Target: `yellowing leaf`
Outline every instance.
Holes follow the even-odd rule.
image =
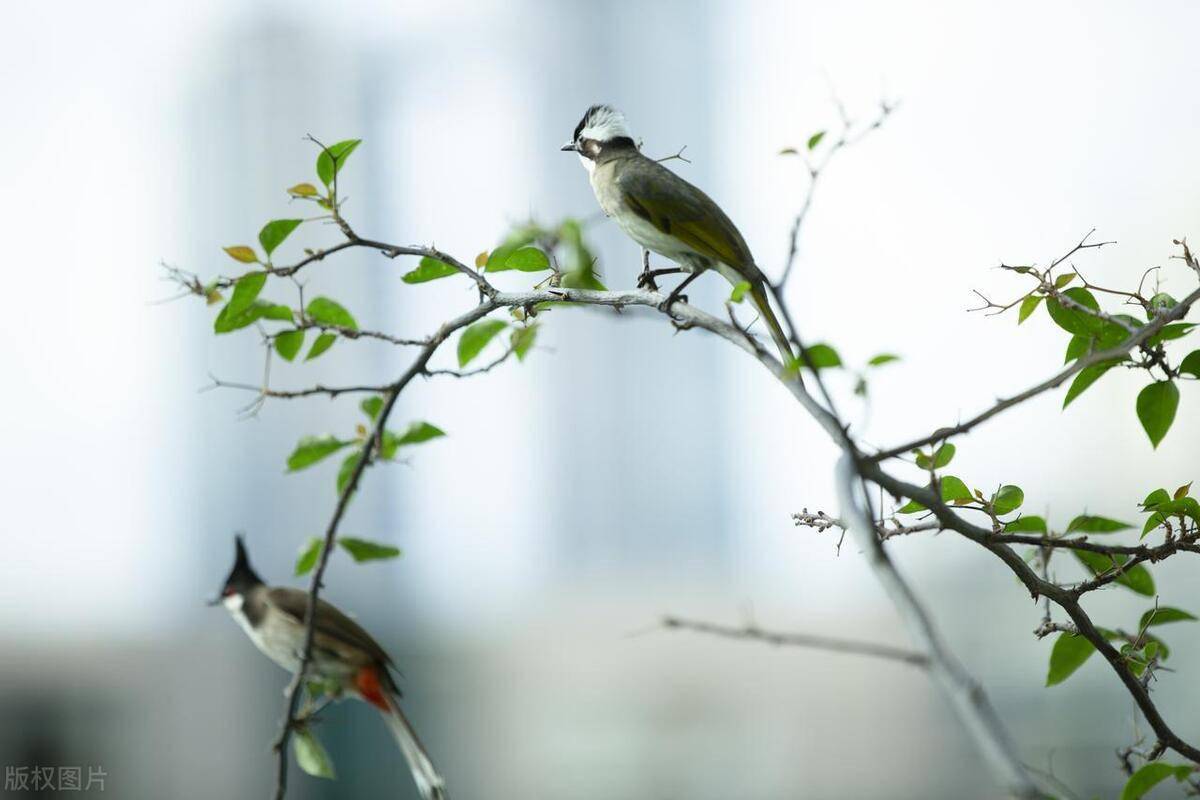
[[[232,246],[222,248],[226,253],[236,260],[243,263],[257,263],[258,259],[254,250],[250,247],[242,245]]]
[[[311,183],[300,183],[290,188],[286,191],[292,195],[298,197],[312,197],[318,195],[318,190]]]

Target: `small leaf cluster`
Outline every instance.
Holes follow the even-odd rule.
[[[819,342],[805,346],[803,353],[794,357],[785,367],[791,375],[803,369],[813,369],[817,370],[846,368],[854,378],[854,394],[864,397],[868,394],[868,372],[881,366],[900,361],[900,356],[892,353],[880,353],[868,359],[864,369],[856,370],[847,366],[834,346],[826,342]],[[738,284],[730,298],[734,302],[740,302],[738,291],[742,284]]]
[[[368,458],[368,465],[377,460],[394,461],[401,448],[421,444],[446,435],[441,429],[427,422],[416,421],[411,423],[406,430],[399,432],[388,429],[383,431],[377,443],[366,441],[371,433],[364,424],[357,425],[355,437],[345,439],[329,435],[302,437],[288,457],[286,463],[288,472],[295,472],[309,468],[345,448],[355,445],[357,449],[344,458],[337,472],[335,486],[339,495],[344,491],[360,458]],[[384,405],[384,398],[374,395],[362,401],[359,407],[372,423],[376,420]]]
[[[1179,305],[1175,298],[1162,291],[1145,298],[1141,293],[1109,290],[1088,284],[1075,271],[1052,275],[1053,267],[1044,271],[1031,267],[1005,267],[1012,271],[1030,276],[1037,280],[1037,286],[1019,300],[1018,324],[1025,323],[1043,304],[1052,323],[1069,335],[1065,352],[1065,363],[1069,364],[1081,358],[1119,346],[1144,326],[1155,322],[1159,315]],[[1175,420],[1180,402],[1179,381],[1200,378],[1200,349],[1189,351],[1175,367],[1166,350],[1166,343],[1185,338],[1196,328],[1196,323],[1177,321],[1164,325],[1135,349],[1135,354],[1124,354],[1086,366],[1076,374],[1062,401],[1064,410],[1116,366],[1145,370],[1152,379],[1138,393],[1135,405],[1136,416],[1154,449],[1162,442]],[[1140,306],[1143,319],[1127,313],[1110,313],[1102,309],[1096,294],[1122,297],[1127,305]],[[1086,284],[1072,286],[1077,279]]]
[[[401,555],[401,550],[397,547],[355,537],[337,536],[335,542],[357,563],[395,558]],[[295,576],[303,576],[315,567],[324,548],[324,540],[318,537],[311,537],[301,550],[295,564]]]
[[[937,475],[936,471],[950,464],[956,453],[956,447],[947,441],[931,452],[918,449],[913,451],[915,462],[918,467],[930,473],[931,481],[927,488],[937,491],[943,502],[957,506],[971,507],[984,511],[999,525],[1003,524],[998,518],[1014,512],[1024,504],[1024,493],[1020,486],[1006,484],[987,494],[979,488],[972,489],[959,477],[952,475]],[[919,513],[928,509],[913,499],[895,511],[899,514]]]
[[[531,322],[525,324],[511,323],[497,319],[486,319],[466,327],[460,335],[457,347],[457,359],[459,367],[464,367],[471,363],[503,330],[510,329],[508,351],[515,355],[519,361],[523,361],[536,342],[539,324]]]
[[[305,220],[300,218],[284,218],[268,221],[257,234],[262,255],[251,246],[242,244],[223,247],[224,251],[236,262],[260,266],[232,280],[230,298],[214,319],[214,332],[218,334],[230,333],[261,321],[285,322],[292,326],[274,333],[272,337],[276,351],[284,360],[293,361],[303,347],[306,327],[331,326],[357,330],[357,324],[351,315],[335,301],[328,298],[316,298],[297,314],[289,306],[261,298],[269,276],[277,270],[272,261],[274,253]],[[337,213],[336,179],[347,158],[362,141],[352,138],[321,149],[316,162],[317,176],[323,190],[307,182],[298,183],[286,190],[292,198],[314,202],[322,208]],[[326,352],[336,339],[336,334],[326,331],[318,335],[304,360],[311,360]],[[214,285],[204,289],[210,306],[225,299]]]
[[[554,226],[546,227],[533,221],[514,227],[493,250],[480,252],[475,261],[475,268],[487,274],[514,271],[525,273],[552,273],[545,281],[557,287],[603,291],[606,287],[598,278],[595,267],[596,259],[584,240],[581,223],[577,220],[569,218]],[[403,280],[411,285],[463,274],[458,268],[427,255],[418,263],[417,267],[404,275]]]

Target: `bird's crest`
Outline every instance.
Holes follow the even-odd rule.
[[[576,127],[573,141],[577,142],[583,139],[590,139],[602,142],[607,142],[619,138],[631,138],[624,115],[619,111],[608,105],[598,104],[590,107]]]

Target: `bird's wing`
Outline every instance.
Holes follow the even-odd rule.
[[[392,663],[390,657],[368,632],[352,619],[324,600],[318,600],[316,618],[314,624],[315,633],[365,652],[374,660],[387,665]],[[298,623],[303,624],[308,607],[309,596],[308,592],[290,587],[276,587],[269,590],[268,595],[270,601],[281,611],[295,619]]]
[[[699,189],[652,160],[644,158],[637,164],[617,172],[616,179],[622,198],[632,211],[655,226],[661,232],[679,239],[701,255],[743,271],[753,271],[752,279],[759,276],[748,248],[739,231],[721,209]]]

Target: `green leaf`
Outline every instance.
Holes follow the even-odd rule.
[[[342,141],[323,149],[318,156],[316,164],[316,171],[319,178],[326,187],[330,186],[350,155],[357,147],[361,143],[361,139],[352,139]]]
[[[947,475],[940,478],[941,493],[943,501],[948,502],[952,502],[969,501],[973,499],[973,495],[963,481],[955,476]]]
[[[235,314],[230,313],[228,304],[223,308],[214,321],[214,332],[218,334],[226,333],[246,327],[262,318],[292,322],[293,318],[291,310],[286,306],[275,304],[261,300],[254,300],[250,306]]]
[[[281,219],[268,222],[261,230],[258,239],[268,257],[303,221],[302,219]]]
[[[1104,321],[1076,308],[1064,306],[1055,298],[1051,297],[1046,300],[1047,311],[1057,325],[1070,333],[1086,335],[1098,333],[1105,325]],[[1079,304],[1095,311],[1099,311],[1099,304],[1089,291],[1081,287],[1076,287],[1063,291],[1062,295]]]
[[[939,449],[935,452],[933,460],[933,467],[936,469],[947,466],[953,458],[956,452],[956,447],[950,443],[945,443],[938,448]]]
[[[867,363],[868,365],[874,367],[901,360],[899,356],[889,353],[881,353],[871,358]]]
[[[510,343],[514,353],[519,361],[523,361],[535,342],[539,325],[535,324],[530,324],[523,327],[518,327],[513,330],[511,334]]]
[[[1010,513],[1018,508],[1023,504],[1024,498],[1023,490],[1019,487],[1014,485],[1003,485],[992,498],[993,512],[998,516]]]
[[[306,468],[316,463],[351,443],[329,435],[323,436],[310,436],[302,438],[287,460],[288,471],[298,471]]]
[[[808,367],[810,360],[815,369],[835,368],[842,366],[842,361],[836,350],[830,345],[823,343],[818,343],[805,347],[808,358],[807,362],[802,355],[794,358],[790,366],[793,371]]]
[[[746,281],[739,281],[733,288],[729,298],[730,302],[737,303],[742,303],[747,292],[752,288],[750,282]]]
[[[321,296],[310,301],[306,309],[307,316],[314,321],[321,324],[336,326],[357,330],[358,328],[356,320],[345,308],[335,301],[329,298]]]
[[[1148,385],[1139,393],[1136,404],[1137,415],[1154,448],[1162,441],[1174,421],[1179,401],[1179,391],[1173,381],[1159,381]]]
[[[1082,335],[1075,335],[1069,340],[1064,359],[1064,364],[1077,359],[1091,351],[1094,340],[1095,341],[1093,337]]]
[[[1193,768],[1189,765],[1174,765],[1161,762],[1151,762],[1143,765],[1128,779],[1119,800],[1138,800],[1160,783],[1170,777],[1174,777],[1178,783],[1185,780],[1191,775]]]
[[[1139,631],[1151,626],[1183,621],[1195,621],[1197,617],[1186,611],[1172,607],[1161,607],[1144,612],[1137,627]]]
[[[237,246],[231,246],[223,248],[226,253],[236,260],[243,263],[258,263],[257,255],[253,249],[244,245]]]
[[[1189,374],[1196,378],[1200,378],[1200,348],[1188,354],[1182,361],[1179,367],[1179,371],[1185,374]]]
[[[563,273],[560,283],[561,288],[606,291],[606,287],[591,268],[583,270],[572,271]]]
[[[405,274],[402,279],[405,283],[416,284],[430,281],[453,275],[459,274],[457,269],[451,265],[431,257],[427,256],[421,258],[417,268]]]
[[[424,443],[433,439],[445,436],[445,432],[430,423],[422,421],[417,421],[410,424],[408,428],[402,436],[398,440],[397,444],[401,446]]]
[[[280,321],[294,322],[294,316],[291,309],[285,305],[256,300],[255,305],[261,308],[261,318]]]
[[[1195,327],[1195,323],[1178,322],[1166,325],[1156,333],[1146,340],[1146,345],[1151,346],[1163,342],[1177,339],[1186,335]]]
[[[1025,515],[1004,525],[1004,532],[1009,533],[1038,533],[1044,535],[1048,533],[1047,523],[1043,517],[1034,515]]]
[[[336,340],[336,335],[332,333],[322,333],[313,343],[308,353],[305,358],[306,361],[315,359],[328,350]]]
[[[1023,323],[1037,308],[1044,298],[1040,295],[1031,294],[1024,299],[1020,306],[1018,314],[1018,324]]]
[[[922,469],[928,470],[931,466],[935,469],[939,469],[949,464],[956,452],[956,447],[950,443],[944,443],[935,452],[932,459],[923,453],[918,452],[916,456],[916,465]]]
[[[915,513],[926,510],[924,506],[918,503],[915,500],[911,500],[898,509],[894,513],[907,514]]]
[[[377,418],[384,404],[384,399],[380,396],[372,396],[365,399],[360,402],[360,408],[366,416],[367,416],[373,421]]]
[[[352,476],[360,456],[360,452],[355,452],[348,455],[342,462],[339,468],[335,481],[336,492],[340,496],[343,492],[348,484]]]
[[[1158,488],[1151,492],[1144,500],[1141,504],[1144,508],[1148,509],[1162,503],[1168,502],[1172,499],[1170,494],[1164,488]]]
[[[1100,363],[1085,368],[1077,374],[1067,392],[1063,402],[1064,409],[1109,370],[1120,362],[1115,360]]]
[[[822,130],[811,135],[807,141],[807,148],[810,152],[815,149],[826,135],[826,131]]]
[[[305,330],[301,329],[295,329],[277,334],[274,339],[274,345],[278,354],[287,361],[293,361],[298,352],[302,348],[305,337]]]
[[[413,421],[402,435],[389,430],[384,432],[380,456],[386,460],[391,460],[395,455],[399,447],[420,444],[446,435],[441,429],[427,422],[421,421]]]
[[[1177,500],[1173,499],[1159,504],[1154,507],[1156,513],[1165,517],[1176,516],[1185,516],[1200,524],[1200,503],[1194,498],[1185,496]]]
[[[294,575],[301,576],[306,574],[314,568],[320,555],[323,545],[322,538],[312,537],[301,551],[295,564]]]
[[[506,260],[506,268],[526,272],[539,272],[550,268],[550,263],[546,254],[536,247],[526,246],[515,250]]]
[[[294,752],[297,765],[308,774],[317,777],[329,779],[335,779],[333,763],[327,751],[310,731],[306,729],[301,729],[294,732],[292,739]]]
[[[1140,538],[1142,539],[1156,528],[1167,523],[1167,517],[1160,512],[1155,512],[1146,520]]]
[[[268,275],[265,271],[254,271],[243,275],[236,282],[230,299],[226,307],[229,316],[236,316],[241,314],[252,305],[265,285]]]
[[[1157,313],[1163,310],[1169,310],[1177,305],[1177,301],[1170,295],[1164,292],[1160,292],[1151,297],[1149,302],[1150,308],[1147,314],[1148,320],[1153,320]]]
[[[463,331],[459,339],[457,350],[458,365],[464,367],[473,360],[494,337],[507,326],[506,322],[499,320],[483,320],[472,325]]]
[[[402,554],[399,548],[353,537],[338,537],[337,541],[340,546],[349,553],[354,560],[359,563],[366,561],[388,559],[397,557]]]
[[[1066,533],[1073,533],[1077,532],[1091,534],[1102,534],[1116,532],[1133,528],[1131,524],[1100,516],[1090,515],[1080,515],[1073,519],[1068,526]]]
[[[559,225],[559,238],[563,245],[564,255],[564,273],[560,282],[563,287],[602,291],[606,290],[603,284],[596,275],[595,265],[596,259],[583,240],[581,224],[577,220],[568,218]]]
[[[1052,649],[1049,661],[1049,669],[1045,686],[1051,686],[1059,684],[1064,681],[1088,660],[1095,651],[1094,645],[1082,636],[1062,631],[1058,636]]]
[[[506,239],[489,254],[485,265],[485,271],[492,272],[511,270],[516,267],[507,263],[510,256],[518,250],[534,242],[542,233],[541,229],[532,224],[518,227],[513,230]]]
[[[1126,571],[1119,577],[1115,579],[1116,583],[1123,585],[1135,592],[1147,596],[1153,596],[1155,592],[1155,586],[1152,576],[1143,564],[1139,564]],[[1111,556],[1090,551],[1074,550],[1076,557],[1095,575],[1104,574],[1114,569],[1116,565],[1123,565],[1130,557],[1123,555],[1115,555]]]

